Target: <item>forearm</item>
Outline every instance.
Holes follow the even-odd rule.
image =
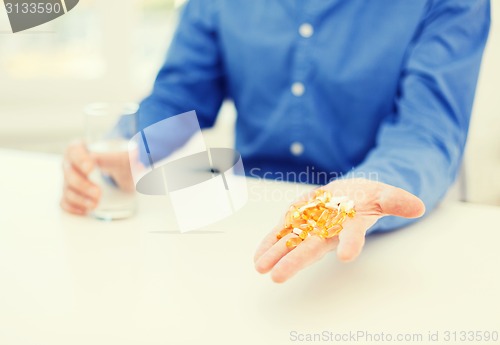
[[[154,161],[164,158],[183,145],[194,135],[202,129],[213,125],[221,105],[225,97],[224,73],[217,36],[216,8],[213,3],[200,0],[190,0],[182,11],[181,19],[167,56],[165,63],[159,72],[154,84],[151,94],[142,101],[137,116],[137,131],[141,131],[142,140],[147,141],[147,146]]]
[[[456,177],[463,155],[480,64],[489,29],[489,0],[472,1],[459,2],[436,2],[431,8],[425,19],[421,30],[408,50],[408,58],[402,69],[402,78],[395,100],[395,110],[381,126],[377,138],[377,145],[361,164],[354,170],[353,174],[369,173],[380,181],[405,189],[422,199],[428,212],[432,210],[444,196]],[[412,221],[387,217],[378,222],[370,231],[386,231],[404,226]]]

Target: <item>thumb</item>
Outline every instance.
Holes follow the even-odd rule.
[[[414,195],[400,188],[388,185],[385,185],[381,193],[379,202],[381,210],[384,215],[390,215],[408,218],[417,218],[422,216],[425,212],[425,206],[421,199]]]

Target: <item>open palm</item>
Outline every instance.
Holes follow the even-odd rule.
[[[364,245],[367,230],[379,219],[385,216],[390,215],[408,218],[414,218],[422,216],[425,211],[425,206],[419,198],[402,189],[378,182],[361,179],[348,179],[335,181],[321,188],[330,192],[335,196],[344,196],[354,201],[356,213],[355,217],[346,219],[343,229],[338,236],[326,239],[315,236],[309,236],[294,249],[289,249],[286,245],[287,240],[297,235],[292,233],[278,240],[276,235],[283,228],[284,222],[280,222],[263,240],[256,252],[254,259],[256,270],[261,273],[271,272],[272,279],[276,282],[284,282],[290,278],[302,269],[319,260],[328,252],[337,249],[337,256],[342,261],[351,261],[359,255]],[[300,199],[307,199],[313,194],[309,193]]]

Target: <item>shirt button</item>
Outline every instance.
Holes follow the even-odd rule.
[[[304,38],[310,38],[314,33],[314,29],[312,25],[308,23],[303,23],[299,28],[299,34]]]
[[[296,82],[292,84],[291,90],[292,94],[298,97],[302,96],[303,95],[305,91],[305,87],[303,83],[299,82]]]
[[[290,149],[291,153],[295,156],[300,156],[304,151],[304,147],[302,143],[298,142],[294,142],[290,147]]]

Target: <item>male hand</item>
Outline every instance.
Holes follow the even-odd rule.
[[[102,172],[110,176],[122,190],[129,192],[134,191],[134,186],[129,161],[129,156],[128,152],[100,153],[92,153],[88,152],[85,146],[80,140],[69,145],[65,153],[63,163],[64,181],[62,198],[60,204],[62,208],[68,212],[79,215],[83,215],[94,209],[98,204],[102,193],[101,188],[89,179],[89,175],[95,168],[99,168]]]
[[[332,182],[321,188],[331,192],[334,197],[344,196],[354,201],[356,215],[352,218],[347,217],[343,225],[344,229],[337,236],[327,239],[323,239],[317,236],[309,236],[294,249],[288,249],[286,245],[287,240],[296,235],[292,233],[277,241],[276,235],[283,227],[283,222],[277,225],[264,239],[257,250],[254,259],[256,270],[261,273],[271,272],[271,278],[278,283],[284,282],[293,276],[299,271],[322,258],[327,252],[337,249],[337,257],[342,261],[346,262],[354,260],[360,253],[364,245],[366,232],[377,220],[385,216],[390,215],[408,218],[416,218],[422,216],[425,211],[425,206],[419,198],[404,190],[383,183],[360,179],[347,179]],[[309,199],[311,193],[300,199]]]

